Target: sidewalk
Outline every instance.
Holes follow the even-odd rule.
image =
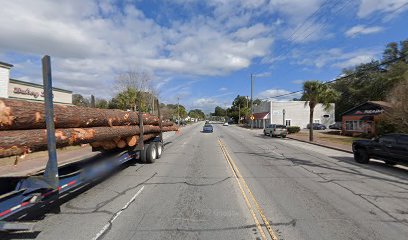
[[[328,134],[327,132],[314,131],[314,142],[309,142],[309,134],[308,130],[303,130],[298,133],[287,135],[287,138],[290,139],[306,143],[324,147],[345,152],[352,153],[352,142],[355,138],[344,136]],[[262,134],[263,129],[258,129],[256,128],[252,129],[239,126],[240,127],[251,132],[256,133]]]

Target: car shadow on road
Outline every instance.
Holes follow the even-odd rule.
[[[385,164],[383,161],[377,160],[370,160],[369,164],[362,164],[355,162],[354,158],[352,157],[347,157],[331,156],[329,157],[355,166],[356,166],[369,170],[377,171],[377,172],[393,176],[404,180],[408,180],[408,169],[399,167],[400,166],[393,166]]]
[[[253,136],[260,138],[265,139],[275,138],[273,139],[277,138],[275,139],[281,139],[279,138],[285,139],[281,137],[274,137],[276,136],[272,137],[268,135],[261,134],[257,134]]]
[[[316,174],[316,172],[304,167],[312,167],[321,168],[337,172],[344,174],[348,174],[365,177],[369,179],[374,179],[392,183],[403,184],[405,185],[408,179],[407,175],[408,171],[403,169],[394,168],[388,167],[387,169],[393,170],[388,172],[380,168],[381,163],[378,162],[376,168],[351,162],[351,160],[338,159],[338,157],[330,157],[338,160],[343,161],[352,165],[369,170],[373,170],[383,174],[387,175],[403,180],[401,181],[384,177],[378,176],[374,176],[364,172],[357,168],[344,166],[332,166],[328,164],[324,164],[313,162],[313,160],[306,160],[295,158],[286,158],[291,161],[296,165],[301,166],[308,171]]]

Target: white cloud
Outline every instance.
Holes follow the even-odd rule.
[[[343,61],[333,64],[333,66],[341,68],[347,68],[355,66],[362,63],[367,63],[373,60],[374,58],[374,56],[370,55],[364,55],[364,54],[362,55],[354,56],[344,61]]]
[[[245,40],[249,40],[255,37],[257,37],[261,35],[270,31],[271,29],[267,27],[263,24],[262,23],[258,23],[254,25],[249,27],[245,27],[241,28],[234,33],[235,36],[239,39]]]
[[[290,94],[293,93],[289,91],[284,89],[268,89],[259,93],[257,97],[261,99],[266,99],[274,101],[286,101],[291,100],[294,98],[299,98],[301,97],[301,93],[296,93]],[[284,95],[286,96],[281,96]]]
[[[363,18],[369,17],[371,15],[376,12],[380,12],[388,14],[398,14],[408,9],[408,0],[361,0],[361,2],[357,13],[358,17]]]
[[[356,25],[349,29],[345,32],[345,35],[349,37],[354,37],[358,35],[365,35],[370,34],[377,33],[383,30],[383,28],[378,26],[368,27],[367,27],[363,25]]]
[[[229,90],[225,87],[222,87],[218,89],[218,91],[222,91],[223,92]]]
[[[274,97],[281,95],[290,93],[289,92],[289,91],[282,89],[269,89],[264,91],[263,91],[258,94],[258,98],[264,99],[267,98],[276,98]]]
[[[293,80],[292,83],[297,84],[302,84],[306,81],[308,80]]]
[[[258,78],[266,77],[270,77],[272,74],[273,73],[269,71],[265,71],[267,72],[256,73],[254,76]]]
[[[377,49],[369,49],[371,48],[364,49],[360,49],[356,51],[345,52],[345,51],[339,48],[333,48],[331,49],[325,49],[317,51],[304,53],[298,55],[296,62],[297,64],[309,66],[313,66],[318,68],[322,68],[326,66],[330,66],[334,67],[343,68],[351,67],[362,63],[366,63],[377,57],[381,50]]]
[[[199,98],[195,100],[194,99],[192,107],[201,109],[205,112],[209,112],[214,110],[216,106],[220,106],[222,104],[217,100],[213,98]]]
[[[1,32],[0,52],[19,53],[19,58],[10,58],[16,66],[13,70],[21,77],[28,75],[32,77],[31,81],[38,81],[38,75],[24,74],[23,63],[20,59],[26,57],[39,58],[44,54],[50,55],[52,59],[54,78],[60,85],[84,94],[107,95],[116,73],[135,67],[148,70],[162,76],[161,80],[176,75],[192,76],[201,75],[207,76],[222,75],[248,67],[254,58],[266,56],[273,42],[273,37],[264,35],[271,29],[263,24],[248,25],[253,16],[251,12],[243,11],[237,12],[223,1],[212,1],[219,6],[214,12],[214,16],[195,16],[184,21],[174,21],[168,26],[163,26],[154,20],[149,18],[132,4],[126,3],[121,9],[107,1],[84,1],[77,0],[61,2],[46,0],[33,2],[29,1],[16,0],[14,1],[2,1],[0,10]],[[239,3],[247,9],[254,9],[262,5],[265,1],[243,1]]]

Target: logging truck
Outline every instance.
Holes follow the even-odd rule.
[[[91,185],[107,176],[117,169],[134,160],[138,160],[143,163],[152,163],[162,156],[164,147],[162,133],[166,131],[177,131],[177,126],[171,123],[162,122],[158,99],[156,102],[159,116],[154,116],[146,113],[107,109],[99,109],[53,104],[52,95],[52,84],[49,63],[49,56],[44,56],[43,61],[44,95],[44,103],[0,98],[0,158],[15,156],[18,159],[34,152],[48,150],[48,161],[42,171],[25,176],[11,177],[0,177],[0,231],[31,231],[34,224],[21,222],[27,214],[42,211],[52,203],[57,203],[60,197],[72,194],[78,189]],[[93,150],[100,153],[89,158],[78,159],[65,165],[58,165],[57,148],[84,144],[90,144]]]
[[[92,129],[80,128],[80,125],[70,125],[70,123],[56,124],[56,126],[69,126],[78,128],[62,128],[54,130],[32,129],[23,129],[19,126],[31,127],[29,118],[20,118],[14,121],[15,126],[0,125],[0,157],[12,156],[33,151],[38,151],[46,149],[50,152],[56,151],[56,147],[89,143],[92,147],[92,151],[99,153],[92,157],[80,159],[58,167],[57,160],[50,157],[44,171],[28,176],[0,177],[0,231],[32,231],[33,223],[21,222],[25,215],[39,211],[43,211],[44,207],[64,196],[72,194],[78,189],[92,184],[107,176],[115,170],[135,160],[147,164],[153,163],[162,156],[164,147],[162,132],[175,130],[174,126],[162,123],[159,115],[158,120],[142,113],[131,113],[128,119],[133,119],[136,125],[120,126],[112,126],[119,124],[117,117],[115,121],[108,121],[111,126],[103,127],[104,123],[95,125],[95,121]],[[13,103],[22,104],[16,100],[0,99],[0,103],[17,113],[19,108],[12,107]],[[54,148],[47,135],[49,131],[54,132],[55,139]],[[32,141],[18,141],[23,138],[30,139],[31,135],[36,139]],[[46,127],[47,124],[41,126],[37,120],[36,127]],[[89,109],[88,114],[97,110]],[[33,107],[33,103],[25,103]],[[37,107],[40,103],[34,103]],[[115,111],[117,115],[121,111]],[[137,121],[134,114],[138,116]],[[3,110],[3,117],[6,115]]]

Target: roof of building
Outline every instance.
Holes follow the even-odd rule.
[[[354,107],[350,109],[349,109],[341,114],[342,115],[344,115],[366,104],[372,104],[378,106],[382,108],[390,108],[393,106],[389,103],[384,101],[369,101],[365,102]]]
[[[258,113],[255,113],[253,114],[255,118],[255,119],[259,120],[257,119],[265,119],[269,113],[270,112],[262,112]]]
[[[391,108],[392,106],[389,102],[381,101],[368,101],[368,102],[382,107],[386,107]]]
[[[9,68],[13,67],[13,65],[5,62],[1,62],[0,60],[0,65],[1,65],[5,66]]]

